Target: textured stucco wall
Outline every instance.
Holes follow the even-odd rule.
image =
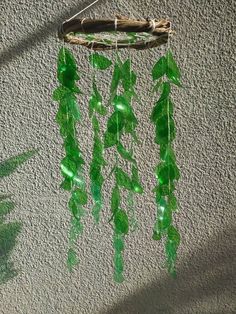
[[[57,83],[55,75],[57,53],[61,44],[56,37],[57,27],[62,20],[77,12],[89,2],[68,0],[58,1],[0,0],[1,60],[0,148],[1,160],[33,147],[41,149],[39,154],[27,162],[12,177],[1,180],[1,190],[12,193],[17,206],[9,218],[21,220],[24,225],[12,258],[20,271],[19,275],[0,288],[0,314],[32,314],[137,313],[160,314],[175,313],[188,314],[192,313],[223,314],[236,313],[236,304],[232,294],[236,290],[235,275],[235,153],[236,145],[234,128],[235,124],[235,27],[236,5],[235,0],[180,0],[158,1],[141,0],[131,1],[103,1],[83,16],[111,16],[114,12],[127,13],[140,17],[170,17],[177,32],[176,36],[171,40],[171,46],[182,70],[183,80],[187,88],[174,90],[173,95],[176,106],[177,137],[175,143],[178,161],[182,174],[177,191],[181,206],[174,218],[182,236],[177,267],[179,277],[175,280],[171,279],[163,268],[163,245],[150,239],[156,210],[151,190],[155,183],[153,168],[157,161],[158,147],[153,144],[154,129],[148,120],[154,99],[148,98],[145,87],[151,84],[150,71],[153,63],[165,51],[165,47],[149,51],[132,53],[134,68],[139,73],[137,90],[141,97],[142,105],[135,103],[135,111],[140,121],[138,132],[143,142],[135,152],[141,171],[142,180],[145,187],[145,195],[139,196],[137,210],[140,229],[134,234],[128,235],[125,253],[125,271],[126,281],[120,285],[113,284],[112,275],[112,231],[107,221],[109,210],[107,201],[100,228],[94,228],[91,215],[86,218],[85,232],[78,244],[78,251],[82,261],[78,269],[70,275],[66,269],[67,235],[70,216],[66,206],[68,195],[59,189],[60,180],[59,163],[63,155],[62,144],[55,118],[57,104],[52,101],[51,94]],[[87,102],[91,84],[88,74],[79,83],[87,96],[79,101],[84,121],[80,128],[80,139],[85,158],[89,161],[92,142],[92,134],[87,111]],[[88,71],[88,51],[79,47],[72,47],[78,58],[79,68]],[[105,92],[110,79],[99,74],[100,88]],[[107,196],[110,190],[108,182],[105,188]]]

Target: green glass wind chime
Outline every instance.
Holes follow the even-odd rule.
[[[134,197],[135,193],[143,194],[143,188],[140,182],[138,165],[133,155],[134,145],[139,143],[136,131],[138,123],[132,104],[134,100],[139,100],[135,90],[137,75],[133,70],[130,57],[122,61],[118,52],[119,48],[147,49],[157,47],[168,42],[168,38],[172,33],[169,21],[164,19],[160,20],[135,20],[120,16],[116,16],[115,20],[74,19],[64,22],[59,32],[59,37],[70,44],[78,44],[95,51],[89,55],[89,64],[95,70],[105,71],[112,65],[112,61],[97,51],[115,49],[116,55],[110,89],[110,94],[108,104],[112,109],[112,113],[107,119],[107,125],[105,133],[101,133],[99,120],[101,116],[106,116],[108,111],[96,82],[96,74],[92,78],[92,94],[89,100],[88,109],[93,131],[93,148],[90,166],[90,193],[86,189],[83,167],[85,163],[80,148],[76,129],[77,123],[81,123],[81,115],[76,96],[82,97],[82,93],[76,83],[80,78],[77,68],[76,61],[71,51],[64,47],[60,49],[58,58],[57,77],[60,84],[53,93],[53,99],[59,102],[59,109],[56,116],[56,121],[59,125],[65,151],[65,156],[61,162],[61,172],[63,177],[62,188],[71,193],[68,205],[71,215],[71,225],[69,241],[68,259],[67,263],[70,270],[78,263],[76,251],[76,240],[83,230],[82,218],[85,214],[85,207],[88,201],[88,193],[92,196],[93,202],[92,215],[98,224],[103,206],[103,195],[102,191],[107,163],[104,158],[104,151],[111,148],[115,150],[116,162],[108,177],[113,176],[114,182],[112,189],[110,203],[111,214],[109,222],[113,224],[114,270],[114,281],[123,282],[123,254],[125,237],[129,231],[135,229],[135,207]],[[156,220],[153,230],[153,240],[160,240],[165,237],[166,264],[169,272],[175,276],[175,266],[177,251],[180,241],[179,231],[173,226],[172,213],[177,210],[177,201],[174,194],[175,183],[180,177],[172,144],[175,137],[174,106],[170,96],[171,92],[171,84],[181,86],[180,73],[170,49],[153,65],[152,76],[154,84],[153,91],[160,95],[150,115],[150,120],[155,126],[155,143],[159,145],[160,151],[160,161],[155,170],[157,185],[154,190],[157,207]],[[122,190],[128,191],[127,208],[121,207],[121,201]],[[131,149],[123,142],[123,135],[129,136],[131,141]],[[130,171],[125,171],[122,166],[122,161],[128,162]]]

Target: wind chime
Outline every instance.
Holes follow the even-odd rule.
[[[83,93],[76,83],[80,78],[76,63],[76,59],[68,49],[63,46],[59,51],[57,73],[59,84],[53,94],[53,99],[59,102],[59,109],[56,116],[56,121],[59,125],[65,151],[65,156],[61,162],[61,173],[63,177],[61,188],[70,192],[68,207],[71,213],[71,223],[67,264],[71,271],[78,262],[76,251],[76,240],[83,230],[82,218],[85,214],[85,207],[88,201],[88,194],[92,195],[93,203],[92,212],[95,222],[99,223],[100,215],[103,208],[103,193],[104,175],[107,163],[104,158],[104,151],[110,149],[114,150],[116,158],[115,164],[109,176],[109,180],[113,175],[113,184],[110,202],[111,217],[109,221],[113,227],[114,265],[114,281],[123,282],[123,254],[125,238],[129,231],[135,228],[135,213],[134,198],[136,193],[143,194],[143,188],[140,182],[138,165],[134,157],[134,145],[138,144],[138,136],[136,132],[138,123],[133,106],[134,101],[139,101],[135,88],[137,76],[133,69],[130,56],[124,61],[120,58],[119,49],[124,48],[140,50],[154,48],[169,42],[169,36],[173,34],[170,21],[166,19],[156,20],[137,20],[116,15],[115,19],[81,19],[73,18],[63,23],[59,31],[59,38],[70,44],[81,45],[91,50],[88,61],[93,71],[104,71],[112,66],[112,61],[100,52],[115,49],[115,57],[108,104],[104,105],[103,98],[97,86],[96,75],[92,76],[92,92],[88,105],[89,114],[93,131],[93,145],[92,158],[90,166],[90,194],[86,189],[84,174],[84,161],[76,131],[76,125],[81,122],[81,114],[76,98],[82,99]],[[175,276],[175,266],[177,251],[180,241],[179,231],[173,226],[172,213],[177,210],[177,201],[174,194],[175,184],[180,176],[172,144],[175,137],[174,106],[170,96],[172,84],[180,86],[180,73],[169,46],[165,54],[159,58],[152,68],[153,92],[159,95],[150,114],[150,121],[155,127],[155,143],[160,147],[160,160],[154,171],[157,180],[157,184],[153,191],[157,206],[156,219],[154,223],[152,239],[157,240],[165,239],[166,264],[169,272]],[[101,116],[106,116],[108,106],[112,107],[112,113],[107,119],[107,125],[105,133],[101,132],[99,120]],[[128,194],[126,209],[120,205],[124,189]],[[130,137],[131,148],[123,141],[124,135]],[[128,173],[122,167],[122,161],[128,163],[130,171]]]

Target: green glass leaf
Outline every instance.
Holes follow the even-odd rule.
[[[100,164],[92,163],[90,167],[90,177],[92,181],[97,183],[98,185],[102,185],[104,180],[102,175],[101,174],[101,170],[102,168]]]
[[[93,83],[93,93],[90,98],[89,103],[89,113],[91,118],[92,114],[94,111],[100,114],[101,115],[105,115],[107,112],[106,108],[102,105],[102,97],[97,88],[96,83],[94,78]]]
[[[88,197],[86,191],[82,190],[78,188],[73,191],[72,196],[73,200],[75,200],[78,204],[82,205],[86,205],[88,200]]]
[[[153,230],[153,237],[152,235],[153,240],[157,240],[155,241],[160,240],[161,240],[162,237],[161,232],[159,232],[155,230]]]
[[[170,210],[172,211],[176,211],[178,208],[178,203],[176,198],[174,194],[170,194],[168,197],[168,205]]]
[[[168,229],[168,240],[172,243],[177,247],[179,246],[180,242],[180,235],[178,231],[175,227],[171,225]]]
[[[74,217],[72,217],[71,222],[70,234],[69,239],[70,237],[70,243],[75,243],[75,242],[80,234],[82,234],[83,230],[83,226],[80,220],[80,217],[79,219]]]
[[[115,253],[114,260],[115,272],[118,273],[122,273],[124,269],[123,259],[122,254],[118,253]]]
[[[175,277],[176,275],[175,263],[177,258],[177,251],[180,241],[180,236],[178,231],[172,226],[171,225],[168,229],[168,239],[167,239],[165,247],[166,253],[167,258],[168,270],[171,275]]]
[[[157,92],[158,92],[162,85],[162,81],[160,80],[158,80],[154,86],[153,86],[151,91],[152,93]]]
[[[125,122],[122,114],[118,112],[114,112],[108,120],[107,125],[107,131],[110,133],[116,133],[121,132],[122,128],[123,129]]]
[[[70,272],[72,271],[73,267],[75,267],[79,262],[78,257],[77,259],[76,253],[71,247],[68,252],[67,261],[67,266]]]
[[[62,101],[61,99],[61,104],[66,106],[67,110],[66,114],[67,116],[64,116],[64,114],[62,120],[66,119],[64,120],[68,119],[68,114],[69,116],[69,117],[73,117],[74,121],[77,121],[81,119],[81,115],[78,104],[77,103],[76,97],[71,93],[72,94],[68,94]]]
[[[169,82],[163,82],[162,85],[162,92],[159,100],[163,100],[164,99],[169,98],[171,90],[171,87]]]
[[[115,234],[113,238],[113,245],[115,249],[116,252],[120,252],[124,250],[124,241],[121,235],[119,234]]]
[[[125,211],[124,210],[120,210],[115,213],[114,220],[115,227],[118,232],[125,234],[127,234],[129,230],[129,226],[128,217]]]
[[[143,192],[143,187],[141,185],[139,180],[138,169],[135,165],[132,165],[132,190],[137,193],[142,194]]]
[[[152,70],[152,74],[153,80],[156,80],[163,76],[165,73],[166,75],[167,67],[167,61],[165,57],[163,55],[156,63],[153,68]]]
[[[111,201],[111,209],[113,214],[117,212],[119,208],[120,204],[120,193],[119,188],[117,185],[113,188],[112,192]]]
[[[77,69],[76,62],[71,52],[67,49],[63,47],[63,48],[60,49],[58,59],[58,63],[57,76],[60,83],[65,87],[69,88],[71,91],[78,92],[78,89],[75,84],[75,81],[79,79],[79,75],[77,73]]]
[[[68,88],[64,86],[60,85],[62,86],[60,86],[53,91],[53,97],[52,95],[53,100],[58,101],[62,100],[69,95],[73,94],[72,93],[72,91]],[[73,93],[82,94],[81,90],[76,86],[74,90],[73,89]]]
[[[91,192],[93,199],[96,203],[100,203],[101,205],[102,201],[102,197],[101,190],[102,184],[101,182],[93,181],[91,183]]]
[[[92,210],[92,214],[94,218],[96,224],[98,224],[100,219],[100,213],[103,206],[102,202],[95,202],[95,203]]]
[[[117,150],[121,156],[122,157],[127,160],[131,162],[135,163],[135,160],[132,158],[132,154],[124,148],[124,146],[119,142],[117,145]]]
[[[101,165],[106,165],[106,161],[104,160],[103,153],[104,147],[102,142],[100,138],[96,136],[94,138],[93,155],[93,159],[92,159],[94,163]]]
[[[167,73],[166,71],[167,76],[172,82],[178,86],[181,86],[180,78],[181,76],[180,71],[174,59],[171,51],[169,49],[166,55],[167,65]]]
[[[89,103],[89,113],[90,117],[91,117],[94,111],[98,113],[103,116],[106,115],[107,111],[105,107],[101,104],[103,103],[95,96],[93,94],[90,98]]]
[[[71,93],[70,89],[67,88],[63,86],[60,86],[54,90],[53,93],[53,97],[52,95],[53,100],[58,101],[59,101],[65,97],[70,93]]]
[[[111,94],[113,99],[113,95],[116,94],[119,83],[121,77],[121,73],[120,68],[118,64],[119,63],[115,63],[114,68],[112,79],[110,90],[110,91]]]
[[[68,207],[70,211],[74,217],[74,218],[79,219],[80,217],[80,208],[76,201],[72,198],[70,198],[68,205]]]
[[[136,83],[137,77],[135,73],[131,69],[131,60],[129,59],[127,59],[122,66],[121,70],[122,74],[122,85],[125,91],[127,91],[131,89]]]
[[[132,190],[132,181],[128,175],[128,174],[125,173],[121,168],[117,167],[116,168],[115,172],[116,176],[116,181],[118,185],[125,188],[129,190]]]
[[[176,163],[176,159],[175,154],[173,148],[169,145],[161,145],[160,148],[160,156],[162,160],[168,163],[176,164],[174,163]]]
[[[178,168],[174,164],[168,163],[160,163],[156,169],[156,175],[161,185],[162,184],[169,184],[169,182],[174,180],[178,180],[179,178],[180,177]]]
[[[109,59],[102,55],[97,53],[92,53],[89,57],[89,61],[92,66],[93,67],[97,69],[104,70],[111,66],[112,62]]]
[[[7,176],[8,176],[13,173],[16,169],[30,158],[35,155],[38,151],[39,150],[30,150],[30,151],[20,154],[0,162],[0,178]]]
[[[74,161],[67,157],[66,157],[62,159],[61,164],[61,171],[63,176],[72,179],[76,175],[77,171],[77,167]]]
[[[113,104],[116,110],[117,111],[118,111],[125,117],[130,117],[132,114],[132,109],[130,105],[125,97],[121,95],[116,95],[113,100]]]
[[[108,148],[113,146],[117,144],[118,140],[117,138],[117,134],[108,132],[107,130],[104,135],[104,148]]]
[[[175,190],[175,186],[173,182],[169,182],[169,184],[159,185],[159,190],[161,195],[164,196],[170,195]]]
[[[157,220],[155,224],[154,229],[157,233],[162,232],[167,229],[170,225],[172,221],[172,218],[171,211],[170,211],[166,202],[163,198],[161,198],[157,205]]]
[[[156,120],[156,135],[155,142],[160,145],[164,144],[168,144],[170,142],[174,140],[175,136],[175,126],[174,121],[172,117],[170,117],[168,118],[167,114]]]
[[[73,187],[73,180],[69,178],[65,178],[61,184],[60,187],[61,188],[67,191],[71,191]]]
[[[173,112],[174,108],[173,109],[173,104],[169,98],[167,98],[157,102],[154,107],[151,116],[151,121],[155,123],[156,123],[158,119],[159,119],[163,116],[168,116],[168,114],[171,118],[173,116]]]

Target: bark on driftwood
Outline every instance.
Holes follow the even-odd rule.
[[[107,50],[124,48],[147,49],[159,46],[168,42],[168,37],[175,32],[171,29],[171,23],[168,19],[154,20],[134,20],[124,16],[116,15],[116,19],[74,19],[70,21],[65,21],[60,27],[58,33],[59,38],[71,44],[81,45],[94,50]],[[150,40],[139,40],[134,43],[124,43],[124,41],[114,40],[110,43],[87,40],[74,33],[93,34],[104,32],[110,32],[108,31],[129,32],[134,32],[138,33],[143,32],[150,34]]]

